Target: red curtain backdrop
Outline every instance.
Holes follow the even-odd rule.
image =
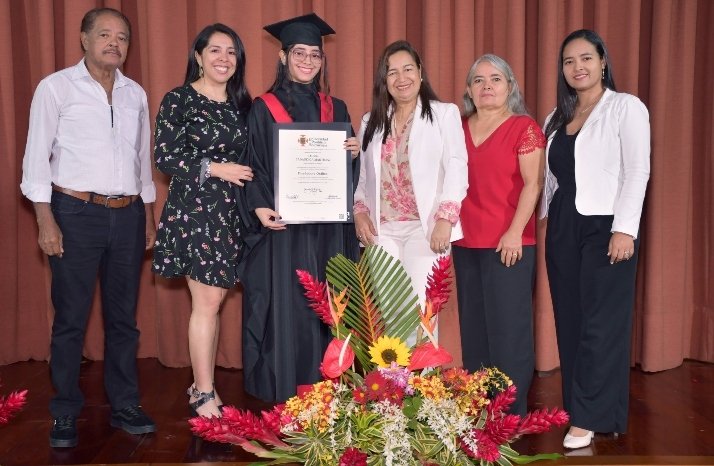
[[[712,271],[714,206],[712,148],[714,94],[711,78],[714,71],[714,3],[708,0],[297,0],[0,0],[0,55],[6,60],[0,71],[0,253],[0,364],[48,357],[53,310],[49,296],[49,267],[36,242],[37,229],[31,204],[22,197],[19,188],[31,97],[38,82],[45,76],[80,60],[79,27],[85,11],[103,5],[124,11],[133,24],[133,37],[124,72],[145,87],[153,115],[166,91],[183,82],[188,48],[195,34],[208,23],[224,22],[239,32],[247,50],[247,80],[253,96],[263,92],[272,81],[279,45],[260,26],[314,10],[338,31],[325,41],[333,94],[346,100],[354,122],[369,108],[374,62],[385,45],[403,37],[420,49],[427,73],[441,99],[461,104],[465,75],[473,61],[483,53],[496,53],[511,63],[533,116],[541,123],[555,105],[557,55],[560,42],[570,31],[585,27],[598,31],[608,44],[618,89],[639,96],[650,109],[652,128],[652,173],[643,217],[632,360],[648,372],[677,367],[685,357],[714,362],[714,275]],[[184,281],[159,279],[150,272],[150,252],[145,263],[138,314],[141,333],[139,357],[157,357],[167,366],[189,365],[186,334],[191,301]],[[536,293],[537,370],[546,371],[558,366],[552,312],[542,251],[540,247]],[[226,367],[241,368],[241,286],[230,292],[223,309],[219,364]],[[100,306],[96,300],[87,335],[85,354],[90,359],[102,359],[103,343]],[[453,299],[441,322],[441,338],[460,360],[456,305]],[[157,219],[167,194],[167,178],[157,172],[158,200],[155,206]]]

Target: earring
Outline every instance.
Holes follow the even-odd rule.
[[[199,66],[199,78],[203,78],[204,73],[203,68],[200,64]]]
[[[605,68],[602,68],[602,80],[606,79],[605,78]]]

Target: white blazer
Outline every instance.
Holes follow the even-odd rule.
[[[575,154],[576,210],[583,215],[614,215],[611,231],[625,233],[637,238],[644,197],[650,173],[650,128],[648,111],[644,104],[635,96],[606,89],[604,94],[583,125],[575,142]],[[540,208],[539,218],[547,216],[549,203],[558,187],[557,180],[550,170],[548,163],[548,154],[555,132],[548,139],[546,153],[545,185]],[[546,126],[553,113],[546,118]]]
[[[455,104],[430,101],[434,121],[421,118],[421,102],[418,101],[408,141],[410,170],[417,207],[425,237],[428,241],[435,224],[434,216],[441,202],[448,201],[460,203],[465,197],[468,185],[467,156],[464,135],[458,108]],[[354,201],[362,201],[369,209],[371,219],[379,235],[380,203],[381,157],[383,132],[376,131],[366,150],[362,154],[359,180],[354,197]],[[460,221],[452,228],[451,241],[455,241],[463,237]],[[369,116],[368,112],[362,119],[358,137],[361,145]]]

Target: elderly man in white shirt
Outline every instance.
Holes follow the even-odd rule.
[[[141,267],[145,250],[152,246],[156,235],[153,209],[156,193],[151,172],[149,115],[146,94],[142,88],[119,71],[126,58],[131,33],[129,20],[119,11],[108,8],[90,10],[83,18],[80,35],[84,56],[78,64],[50,75],[41,81],[33,96],[21,187],[23,194],[34,203],[39,230],[39,246],[48,255],[52,274],[51,294],[55,312],[52,334],[50,368],[56,393],[49,406],[54,422],[50,437],[51,447],[72,447],[78,444],[77,422],[84,400],[79,381],[83,342],[98,274],[100,278],[105,336],[105,387],[112,409],[110,424],[133,434],[142,434],[155,431],[155,424],[140,408],[136,363],[139,333],[135,318]]]

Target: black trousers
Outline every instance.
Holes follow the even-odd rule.
[[[527,397],[534,370],[534,347],[532,297],[536,259],[535,246],[523,246],[523,258],[513,266],[507,268],[500,260],[500,253],[495,253],[494,249],[466,248],[454,246],[452,252],[455,267],[462,350],[463,366],[471,372],[487,367],[495,366],[511,378],[517,389],[517,398],[510,411],[515,414],[525,414],[527,409]]]
[[[53,256],[49,258],[52,274],[51,292],[55,313],[52,331],[50,368],[52,380],[56,393],[49,406],[52,416],[71,415],[78,416],[83,405],[84,398],[79,386],[80,365],[86,329],[98,274],[100,279],[101,295],[105,340],[104,383],[111,407],[116,410],[139,404],[136,357],[139,334],[135,317],[141,268],[145,247],[146,216],[143,202],[139,199],[125,208],[113,209],[85,202],[61,193],[53,192],[51,205],[54,216],[63,236],[64,253],[62,257]]]
[[[571,425],[598,432],[625,432],[627,427],[628,408],[631,334],[638,241],[635,242],[635,255],[630,259],[612,265],[606,254],[611,235],[613,216],[583,216],[576,211],[573,192],[558,190],[549,208],[546,243],[546,262],[555,316],[556,331],[561,365],[564,408],[570,413]]]

